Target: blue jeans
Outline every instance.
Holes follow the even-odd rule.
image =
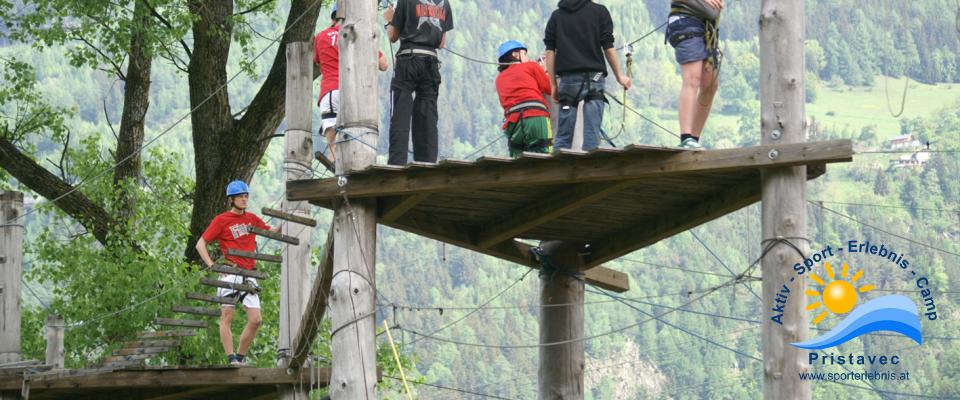
[[[570,74],[562,76],[559,81],[558,96],[560,100],[560,110],[558,116],[558,125],[554,142],[554,149],[571,149],[577,113],[577,105],[581,99],[589,98],[583,103],[583,151],[589,151],[598,147],[605,103],[602,99],[605,86],[605,79],[601,78],[597,81],[592,81],[593,73],[586,74]]]

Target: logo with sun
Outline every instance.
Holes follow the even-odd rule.
[[[818,337],[803,342],[791,343],[796,347],[812,350],[818,350],[837,346],[865,334],[880,331],[887,331],[899,333],[912,339],[918,343],[922,343],[918,311],[915,303],[907,297],[898,294],[884,296],[865,302],[860,301],[861,295],[875,289],[873,285],[854,286],[864,275],[863,268],[849,277],[850,266],[844,262],[838,277],[830,263],[825,263],[824,267],[829,283],[816,274],[810,274],[810,279],[819,286],[820,290],[808,289],[805,293],[814,299],[805,310],[817,313],[812,322],[817,326],[831,313],[844,318],[826,333]]]
[[[821,311],[812,321],[814,325],[818,325],[830,312],[836,315],[845,315],[854,309],[860,297],[857,293],[865,293],[874,289],[874,285],[864,285],[856,289],[854,285],[864,274],[864,270],[858,270],[847,282],[849,265],[843,262],[840,277],[836,277],[833,269],[829,263],[825,263],[825,270],[830,280],[829,284],[816,274],[810,274],[810,279],[821,287],[821,291],[809,289],[804,292],[817,300],[806,307],[806,311],[813,311],[825,306],[826,310]]]

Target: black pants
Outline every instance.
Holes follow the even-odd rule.
[[[390,121],[389,154],[388,163],[392,165],[403,165],[407,163],[408,146],[411,128],[413,133],[413,146],[414,160],[422,162],[436,162],[438,155],[438,133],[437,124],[438,120],[437,105],[438,91],[441,80],[439,69],[439,60],[433,56],[405,55],[397,58],[394,76],[391,83],[393,110]]]

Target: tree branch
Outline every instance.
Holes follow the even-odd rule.
[[[175,31],[171,23],[159,13],[156,9],[151,6],[147,0],[140,0],[148,9],[153,17],[154,17],[162,24],[171,31]],[[192,53],[189,47],[186,42],[182,39],[180,39],[179,42],[183,48],[186,54],[188,59],[192,58]]]
[[[119,79],[125,81],[126,79],[122,71],[121,67],[108,56],[104,53],[96,46],[90,42],[85,38],[79,35],[72,35],[74,39],[79,41],[83,43],[92,49],[111,64],[113,68],[111,72],[117,75]]]
[[[238,16],[253,12],[273,2],[275,0],[266,0],[254,6],[247,10],[237,13],[233,14],[233,16]]]
[[[78,221],[87,230],[93,233],[99,242],[106,246],[111,227],[115,222],[108,212],[69,184],[44,168],[18,149],[7,137],[3,134],[0,138],[0,166],[22,183],[38,194],[48,199],[55,199],[54,204],[68,215]]]

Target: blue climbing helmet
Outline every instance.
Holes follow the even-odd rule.
[[[520,42],[515,40],[508,40],[500,45],[498,49],[497,59],[500,60],[506,55],[514,51],[519,50],[527,50],[526,46]]]
[[[336,1],[333,5],[331,15],[331,20],[336,20],[337,18],[338,4]]]
[[[243,194],[249,194],[249,188],[247,184],[241,180],[234,180],[227,185],[226,190],[226,196],[231,197]]]

